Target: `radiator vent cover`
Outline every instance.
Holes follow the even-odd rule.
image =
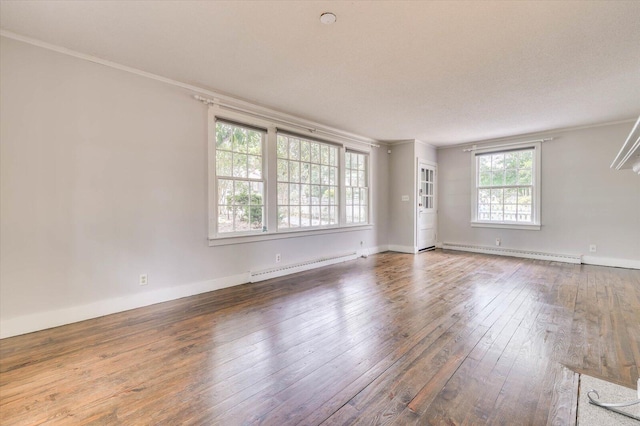
[[[250,282],[257,282],[290,274],[304,271],[334,264],[356,259],[358,253],[354,252],[327,257],[323,257],[298,263],[286,265],[271,269],[250,272]]]
[[[582,256],[580,255],[559,254],[526,250],[520,250],[497,247],[485,246],[480,246],[464,244],[450,243],[443,243],[442,248],[444,249],[455,250],[479,253],[526,258],[544,260],[554,261],[577,264],[582,264]]]

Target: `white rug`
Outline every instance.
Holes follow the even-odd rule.
[[[587,393],[592,389],[597,391],[599,395],[598,401],[602,403],[617,403],[634,401],[638,399],[638,394],[637,390],[624,387],[589,376],[582,374],[580,380],[577,422],[578,426],[628,426],[640,426],[640,421],[625,416],[605,409],[589,403]],[[618,409],[634,415],[640,417],[640,404],[627,407],[619,407]]]

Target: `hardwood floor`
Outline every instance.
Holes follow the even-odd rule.
[[[0,341],[0,424],[201,424],[214,425],[419,424],[573,424],[579,371],[634,388],[640,362],[640,271],[442,251],[414,255],[387,252],[364,259],[263,282],[235,287]]]

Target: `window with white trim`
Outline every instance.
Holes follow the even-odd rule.
[[[262,232],[264,227],[265,207],[265,182],[263,170],[263,159],[264,143],[266,131],[230,122],[216,120],[216,184],[217,206],[217,234],[235,233]]]
[[[505,149],[479,150],[474,153],[473,164],[474,185],[472,197],[472,226],[489,226],[508,227],[528,229],[540,229],[540,142],[515,148]]]
[[[347,150],[345,154],[345,208],[346,212],[345,219],[347,224],[357,224],[368,223],[369,190],[368,179],[368,155],[366,154]]]
[[[277,140],[277,212],[278,218],[277,225],[278,229],[324,227],[337,225],[339,221],[339,210],[338,159],[339,150],[337,146],[286,134],[278,133]]]
[[[209,244],[215,246],[321,233],[340,232],[341,228],[357,229],[370,224],[370,177],[369,154],[366,150],[353,151],[350,143],[330,138],[325,140],[312,138],[295,133],[295,129],[280,128],[265,118],[258,118],[240,112],[224,110],[217,106],[211,106],[209,112]]]

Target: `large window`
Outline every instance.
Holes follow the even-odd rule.
[[[216,121],[216,182],[217,204],[217,230],[218,234],[245,232],[263,231],[265,214],[264,195],[263,150],[265,131],[222,121]]]
[[[333,145],[320,142],[283,134],[278,134],[277,141],[277,199],[278,229],[319,227],[337,225],[339,209],[338,162],[338,147]]]
[[[506,150],[480,150],[475,153],[473,161],[474,176],[473,203],[473,226],[492,226],[532,228],[539,229],[540,221],[540,198],[539,177],[540,143]]]
[[[241,112],[222,110],[218,105],[209,109],[209,131],[209,235],[210,245],[232,244],[318,233],[341,232],[342,228],[356,229],[370,223],[370,176],[369,155],[365,150],[355,152],[350,141],[316,139],[295,133],[293,129],[278,128],[266,118],[254,117]]]
[[[368,183],[368,164],[367,166],[368,154],[347,151],[345,155],[345,187],[346,199],[345,206],[346,212],[345,219],[347,224],[368,223],[368,200],[369,196]]]

